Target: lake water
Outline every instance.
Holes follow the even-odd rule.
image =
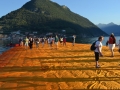
[[[105,47],[107,41],[109,40],[109,37],[104,37],[104,41],[103,39],[102,43]],[[96,40],[98,40],[98,37],[93,37],[95,38],[90,38],[91,41],[90,44],[92,43]],[[117,45],[118,44],[120,39],[120,36],[115,36],[116,40]]]
[[[4,41],[0,39],[0,54],[7,50],[8,50],[12,47],[6,47],[5,44],[7,44],[8,41]]]

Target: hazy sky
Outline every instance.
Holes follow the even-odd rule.
[[[120,0],[50,0],[57,3],[61,5],[66,5],[71,11],[80,15],[88,19],[95,24],[102,23],[107,24],[111,22],[116,23],[114,24],[119,24],[120,26]],[[0,0],[0,17],[4,16],[5,15],[10,12],[20,8],[23,5],[27,2],[31,0]]]

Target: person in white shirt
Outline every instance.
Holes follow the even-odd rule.
[[[29,48],[28,47],[29,40],[26,36],[25,41],[25,49]]]
[[[75,43],[75,40],[76,36],[74,35],[73,34],[72,40],[72,44],[74,47]]]
[[[49,39],[50,45],[51,50],[52,49],[52,45],[54,40],[53,41],[52,35]]]
[[[101,67],[100,66],[98,62],[99,60],[99,56],[103,56],[102,51],[102,42],[104,38],[105,37],[101,36],[98,38],[98,40],[95,44],[96,49],[94,51],[95,55],[96,67],[97,68]]]

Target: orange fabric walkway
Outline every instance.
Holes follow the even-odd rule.
[[[101,68],[97,69],[95,68],[94,53],[89,49],[91,45],[83,44],[76,44],[73,47],[71,43],[67,43],[67,46],[62,46],[59,44],[58,50],[56,50],[54,45],[52,50],[46,44],[42,49],[41,44],[39,49],[38,49],[34,46],[33,50],[27,49],[27,50],[23,47],[14,47],[0,55],[0,90],[74,90],[87,89],[85,90],[92,89],[120,89],[120,68],[119,63],[120,59],[120,55],[117,51],[117,47],[115,50],[115,57],[112,58],[108,56],[110,56],[110,51],[109,53],[108,47],[103,46],[103,51],[104,57],[100,57],[100,60]]]

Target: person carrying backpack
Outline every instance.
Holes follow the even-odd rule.
[[[94,51],[96,64],[96,68],[99,68],[100,66],[98,62],[99,60],[99,56],[103,56],[102,51],[102,42],[104,38],[105,37],[101,36],[98,38],[98,42],[97,40],[95,44],[96,49]]]

